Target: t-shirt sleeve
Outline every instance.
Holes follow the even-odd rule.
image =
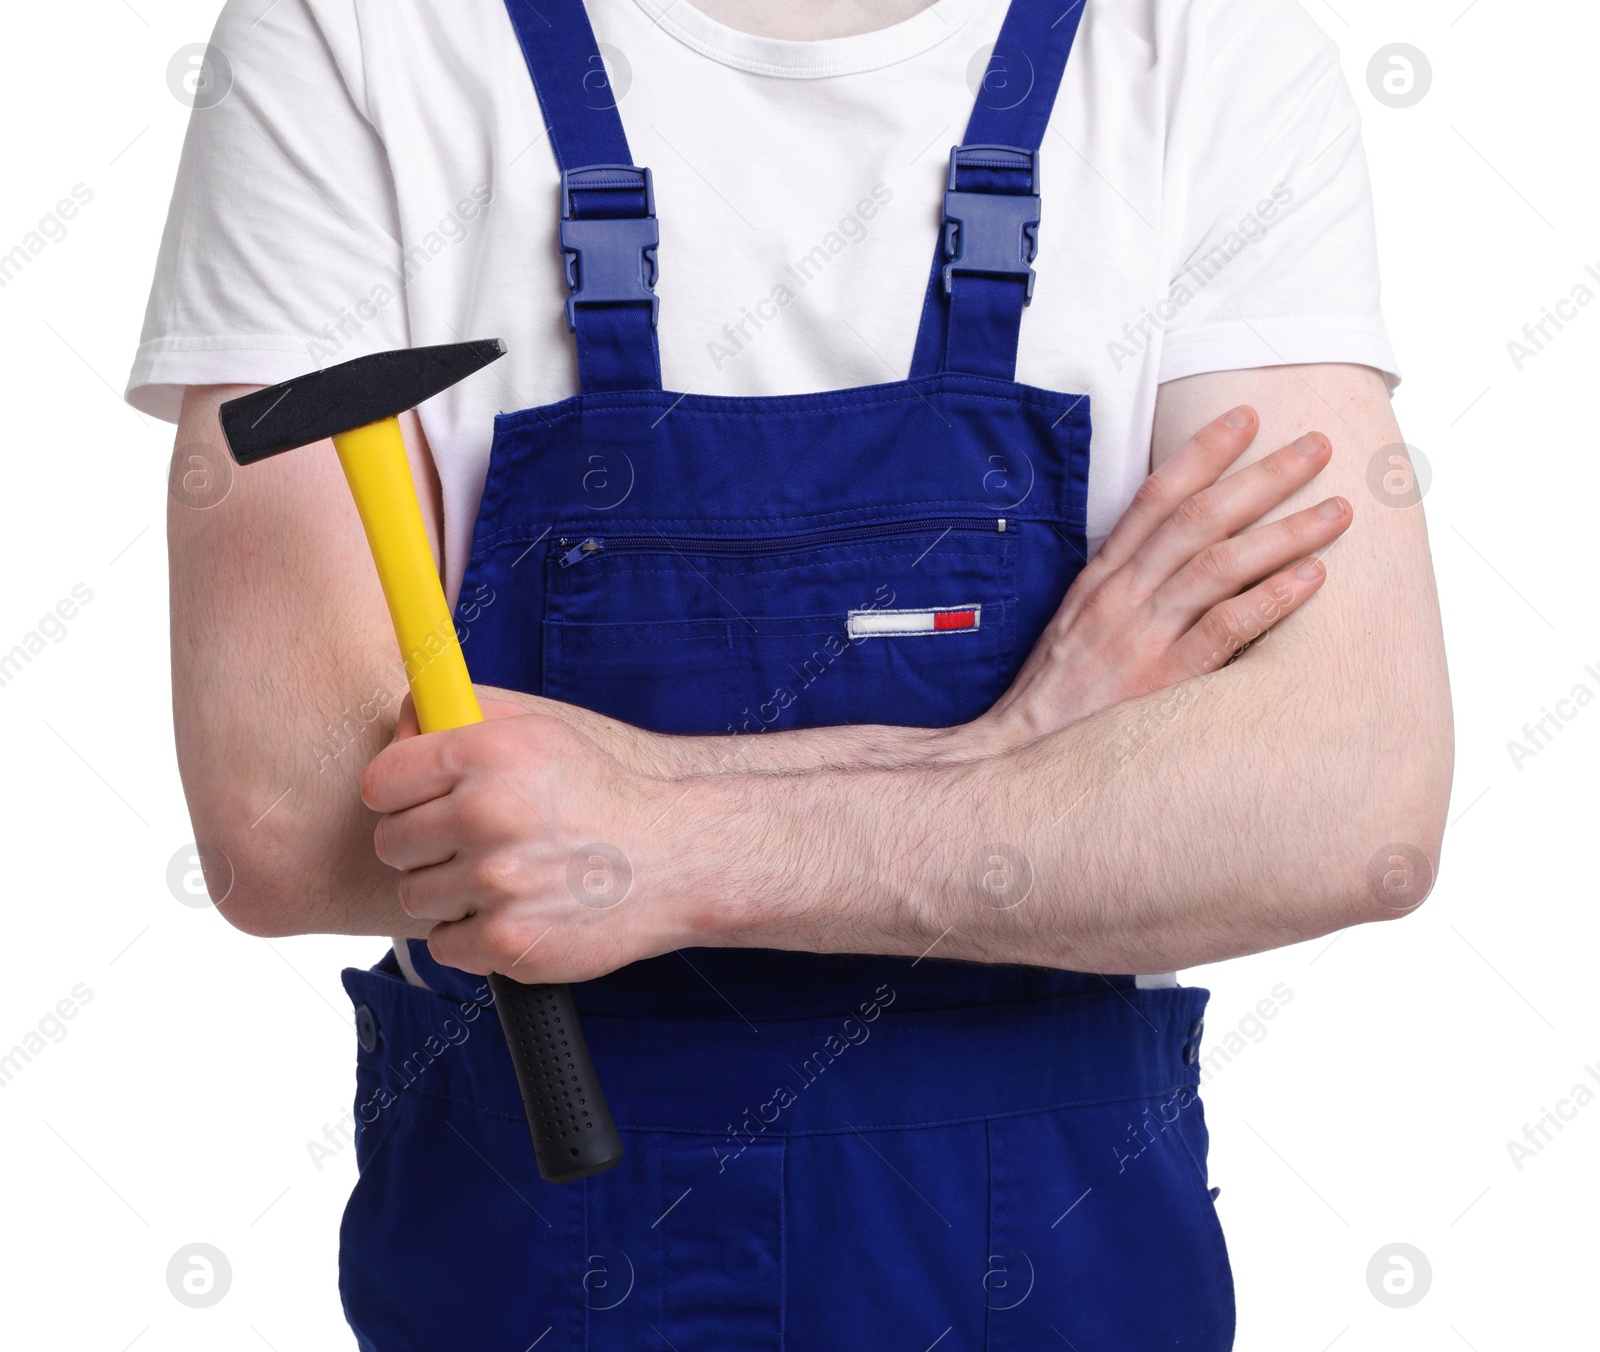
[[[192,111],[126,398],[137,408],[175,422],[184,385],[221,383],[275,383],[321,364],[316,354],[337,349],[340,359],[407,344],[393,183],[383,146],[364,110],[360,35],[352,6],[311,0],[280,0],[269,8],[228,0],[211,41],[232,73],[222,101]]]
[[[1356,108],[1341,70],[1337,50],[1293,0],[1212,0],[1189,7],[1176,42],[1179,72],[1173,100],[1167,201],[1174,204],[1168,223],[1170,285],[1159,380],[1166,381],[1204,372],[1314,362],[1350,362],[1375,367],[1397,384],[1399,371],[1381,313],[1372,195]]]

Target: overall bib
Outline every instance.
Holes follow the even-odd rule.
[[[614,1171],[561,1187],[538,1180],[512,1068],[482,980],[441,966],[414,940],[409,953],[428,990],[404,982],[392,955],[372,970],[345,972],[360,1037],[356,1107],[359,1178],[341,1229],[341,1296],[363,1349],[883,1352],[887,1349],[1226,1349],[1233,1339],[1233,1297],[1226,1253],[1205,1174],[1207,1136],[1197,1092],[1204,991],[1030,967],[729,949],[677,951],[572,988],[627,1154]],[[1083,563],[1090,425],[1087,399],[1014,383],[1017,336],[1032,288],[1040,144],[1082,7],[1012,0],[998,48],[1026,54],[1032,81],[1021,99],[981,97],[950,163],[948,193],[909,380],[820,394],[732,399],[662,391],[656,336],[656,210],[649,171],[633,166],[617,109],[592,95],[602,64],[580,0],[507,0],[562,170],[562,232],[580,377],[576,398],[500,416],[457,614],[474,679],[568,701],[658,732],[753,736],[763,731],[854,723],[947,727],[977,717],[1005,690]],[[1009,847],[974,851],[973,905],[988,897],[981,879]]]

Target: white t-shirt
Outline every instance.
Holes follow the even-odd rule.
[[[212,40],[230,62],[233,85],[219,104],[194,111],[127,396],[137,408],[175,421],[182,385],[277,381],[374,350],[499,336],[510,354],[420,410],[443,490],[446,587],[459,588],[486,469],[494,412],[553,402],[577,392],[557,232],[559,175],[503,0],[280,0],[271,7],[228,0]],[[1357,119],[1334,48],[1293,0],[1090,0],[1041,151],[1042,204],[1035,296],[1022,321],[1017,380],[1092,396],[1089,543],[1097,548],[1147,473],[1157,385],[1198,372],[1329,360],[1398,371],[1381,319],[1370,192]],[[588,0],[635,162],[653,168],[660,228],[659,335],[664,386],[697,394],[774,395],[878,383],[907,375],[937,230],[949,147],[961,139],[1006,0],[941,0],[905,22],[865,35],[806,43],[754,37],[713,22],[684,0]],[[820,248],[829,261],[796,290],[790,267]],[[764,303],[781,284],[797,294],[772,320]]]
[[[127,396],[141,410],[176,421],[183,385],[274,382],[376,350],[499,336],[509,355],[420,409],[443,489],[446,590],[459,589],[486,471],[495,412],[554,402],[577,392],[558,234],[558,174],[530,79],[502,0],[279,0],[269,8],[228,0],[212,40],[231,64],[233,86],[219,104],[194,111]],[[1035,296],[1023,319],[1016,379],[1092,397],[1089,545],[1097,549],[1147,473],[1158,384],[1207,371],[1338,360],[1399,374],[1381,318],[1370,190],[1357,119],[1334,48],[1292,0],[1089,0],[1041,151],[1042,204]],[[659,337],[664,387],[694,393],[753,396],[819,391],[895,380],[907,375],[938,227],[949,147],[960,140],[1006,8],[1006,0],[941,0],[902,24],[864,35],[806,43],[754,37],[716,23],[682,0],[587,0],[636,164],[652,167],[660,226]],[[765,304],[782,285],[796,296],[780,309]],[[1140,986],[1174,985],[1172,973],[1138,977]],[[828,263],[794,268],[820,247]]]

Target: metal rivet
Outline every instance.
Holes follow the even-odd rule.
[[[376,1019],[370,1007],[364,1004],[357,1007],[355,1011],[355,1022],[357,1034],[361,1047],[369,1053],[375,1051],[379,1040],[379,1032]]]

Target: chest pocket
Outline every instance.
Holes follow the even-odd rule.
[[[744,733],[857,723],[945,727],[977,717],[1005,691],[1026,653],[1017,651],[1017,551],[1027,548],[1026,530],[1015,521],[974,515],[887,520],[793,533],[659,534],[632,528],[629,535],[569,534],[551,543],[545,563],[547,592],[542,628],[544,693],[659,732],[686,734]]]

